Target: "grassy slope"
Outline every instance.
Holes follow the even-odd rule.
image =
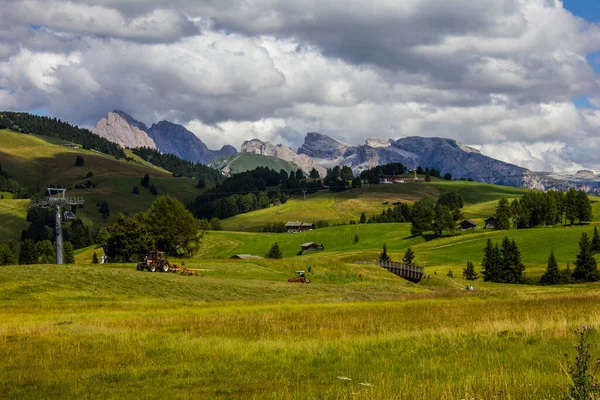
[[[136,272],[132,265],[0,267],[0,392],[5,399],[54,398],[155,398],[157,393],[166,398],[254,399],[357,398],[369,399],[472,398],[494,398],[501,390],[505,398],[533,399],[557,397],[568,382],[561,368],[562,352],[572,352],[573,328],[583,323],[600,326],[598,285],[534,287],[476,283],[476,292],[460,291],[465,282],[437,276],[418,285],[409,284],[374,267],[324,263],[316,268],[311,285],[293,284],[284,281],[298,266],[287,261],[233,262],[204,261],[200,277]]]
[[[320,192],[312,195],[307,195],[306,201],[299,197],[294,197],[280,207],[280,213],[273,207],[245,214],[241,214],[223,221],[224,228],[228,230],[258,231],[268,223],[293,220],[308,221],[326,220],[332,223],[348,222],[352,219],[358,221],[362,212],[368,216],[379,213],[392,206],[392,202],[401,201],[411,203],[425,196],[436,198],[442,191],[451,190],[460,192],[465,199],[465,207],[463,211],[466,218],[475,218],[480,220],[493,215],[498,200],[502,197],[512,198],[521,196],[527,190],[516,188],[472,182],[421,182],[391,185],[377,185],[354,189],[341,193]],[[388,201],[387,206],[381,203]]]
[[[218,159],[209,164],[213,167],[223,171],[225,168],[229,175],[255,169],[258,167],[267,167],[276,171],[284,170],[288,172],[296,171],[298,167],[291,163],[278,158],[251,153],[239,153],[234,155]]]
[[[29,207],[29,200],[17,200],[5,199],[0,201],[0,243],[20,240],[22,230],[27,229],[29,224],[26,220],[28,205]]]
[[[159,194],[172,194],[185,204],[193,199],[201,192],[195,188],[196,181],[180,178],[172,178],[171,174],[159,168],[147,166],[141,163],[115,159],[93,151],[60,147],[60,141],[0,130],[0,159],[5,170],[24,185],[38,185],[42,187],[51,184],[59,184],[68,187],[73,187],[78,183],[88,181],[85,177],[88,171],[95,175],[90,179],[96,184],[96,188],[87,190],[70,190],[69,195],[83,197],[86,201],[86,206],[78,212],[79,216],[95,230],[99,226],[115,219],[119,211],[132,215],[148,208],[155,197],[141,187],[141,195],[132,194],[132,186],[139,186],[140,179],[146,173],[150,175],[152,184],[157,187]],[[102,220],[95,205],[100,200],[108,200],[112,214],[107,222]],[[84,167],[74,167],[76,155],[81,155],[85,161]],[[0,233],[0,243],[8,240]]]

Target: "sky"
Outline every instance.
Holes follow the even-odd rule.
[[[592,0],[381,0],[370,2],[363,0],[143,0],[1,0],[0,5],[0,109],[35,112],[90,128],[111,110],[120,109],[147,124],[164,119],[185,125],[213,149],[228,143],[238,148],[244,140],[257,138],[298,148],[308,131],[320,132],[353,144],[361,144],[369,137],[397,139],[408,136],[445,136],[480,149],[484,154],[536,170],[572,171],[584,168],[600,170],[600,49],[600,3]]]

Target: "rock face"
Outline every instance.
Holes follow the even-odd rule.
[[[277,145],[274,145],[268,142],[264,142],[258,139],[254,139],[249,141],[245,141],[242,145],[241,150],[242,153],[252,153],[279,158],[296,165],[308,174],[314,167],[318,172],[322,178],[326,175],[326,168],[314,159],[304,154],[297,154],[290,148],[281,144]]]
[[[181,125],[175,124],[168,121],[161,121],[152,125],[148,131],[149,135],[154,141],[161,152],[166,153],[173,154],[185,160],[207,164],[218,158],[232,155],[238,152],[231,146],[225,146],[220,150],[217,151],[211,150],[194,134]]]
[[[163,153],[168,153],[176,155],[186,160],[206,164],[218,158],[237,154],[237,150],[233,146],[225,145],[219,150],[211,150],[195,135],[183,126],[166,121],[162,121],[153,125],[149,128],[123,111],[115,110],[100,120],[92,132],[122,146],[131,148],[140,147],[148,147],[159,150]]]
[[[484,155],[477,150],[464,145],[452,139],[439,138],[410,137],[386,141],[370,137],[363,145],[353,146],[321,134],[312,132],[306,135],[305,142],[298,150],[298,154],[308,157],[323,168],[328,168],[338,165],[349,165],[357,175],[364,170],[386,163],[399,162],[412,169],[413,165],[435,168],[443,173],[449,173],[455,178],[471,178],[476,181],[521,187],[544,189],[542,179],[535,173],[527,169],[503,162]],[[252,151],[261,151],[266,154],[290,160],[295,158],[288,147],[285,154],[274,150],[282,147],[255,141]],[[302,162],[292,161],[298,165],[311,165],[309,159]],[[245,144],[246,148],[242,147],[242,151],[249,151],[250,146]]]
[[[334,159],[343,156],[347,149],[351,147],[351,145],[322,134],[314,132],[309,132],[306,136],[304,144],[298,149],[298,154],[304,154],[312,158],[329,159]]]
[[[92,132],[124,147],[132,148],[139,147],[148,147],[156,149],[157,147],[154,141],[147,133],[147,127],[142,123],[137,121],[127,114],[116,109],[115,111],[108,113],[107,117],[101,119],[92,130]]]

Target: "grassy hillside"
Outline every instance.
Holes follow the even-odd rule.
[[[499,243],[505,236],[515,240],[521,252],[523,261],[527,267],[525,275],[538,279],[545,269],[549,253],[553,248],[560,266],[564,268],[567,262],[573,264],[578,250],[578,241],[582,232],[592,233],[594,227],[588,226],[562,227],[501,231],[487,231],[482,229],[475,231],[464,232],[457,235],[433,239],[428,236],[411,237],[409,222],[399,224],[382,224],[352,225],[319,229],[308,232],[292,234],[274,234],[239,232],[208,232],[205,236],[199,257],[229,257],[235,254],[251,254],[264,256],[275,241],[280,245],[284,257],[301,260],[308,264],[321,260],[343,260],[351,263],[354,259],[375,260],[381,251],[382,245],[386,244],[392,259],[400,261],[409,245],[416,254],[416,263],[426,267],[426,272],[432,274],[437,273],[445,275],[450,268],[459,276],[469,259],[479,268],[487,238]],[[311,241],[324,245],[325,251],[297,256],[301,244]],[[353,239],[356,233],[359,237],[359,241],[356,245]]]
[[[566,392],[567,379],[563,370],[564,352],[573,354],[574,328],[584,323],[600,327],[597,305],[600,300],[599,284],[553,287],[537,287],[479,284],[474,292],[461,291],[464,282],[436,276],[415,286],[373,267],[360,268],[339,263],[318,265],[310,285],[285,282],[296,266],[287,260],[280,262],[204,262],[200,276],[138,272],[130,265],[0,267],[0,360],[0,392],[5,399],[114,398],[154,398],[158,392],[165,398],[255,399],[299,399],[312,398],[415,399],[494,398],[501,392],[503,398],[525,399],[556,398]]]
[[[484,219],[494,214],[498,199],[503,197],[512,198],[519,197],[525,193],[527,189],[509,187],[473,182],[418,182],[412,183],[389,185],[378,185],[368,186],[339,193],[333,193],[325,191],[306,196],[306,201],[301,197],[294,197],[280,207],[280,212],[274,207],[235,216],[222,221],[225,230],[258,231],[268,223],[293,220],[308,221],[326,220],[331,223],[337,223],[348,222],[352,219],[358,221],[363,211],[367,216],[380,213],[387,208],[392,207],[392,203],[399,201],[411,203],[426,196],[437,198],[442,191],[451,190],[460,192],[465,200],[465,207],[463,211],[466,218]]]
[[[255,169],[259,167],[266,167],[277,171],[284,170],[288,172],[296,171],[299,167],[284,160],[278,158],[251,153],[239,153],[234,155],[218,159],[210,163],[209,165],[221,171],[227,175],[230,175]]]
[[[26,220],[27,212],[29,204],[29,200],[17,200],[5,199],[0,201],[0,243],[4,243],[12,241],[19,241],[21,237],[21,232],[29,226],[29,224]]]
[[[48,185],[59,185],[73,189],[78,183],[87,182],[87,172],[93,172],[93,177],[88,179],[96,184],[96,188],[79,190],[74,189],[69,191],[70,196],[84,197],[86,203],[85,207],[78,211],[78,215],[94,229],[115,219],[119,212],[132,215],[148,208],[154,199],[150,192],[140,187],[141,195],[133,195],[132,190],[135,185],[139,186],[140,179],[147,173],[151,178],[151,183],[157,187],[159,194],[169,194],[177,198],[185,204],[195,198],[201,191],[195,188],[196,181],[183,178],[172,178],[170,173],[146,163],[113,158],[97,152],[80,149],[63,148],[60,140],[22,134],[0,129],[0,159],[6,172],[13,177],[23,186],[38,186],[42,189]],[[108,220],[102,220],[95,204],[101,200],[108,201],[112,214]],[[74,167],[76,156],[82,156],[86,164],[82,167]],[[3,229],[0,233],[0,243],[9,238],[2,235]],[[3,208],[12,208],[9,204]]]

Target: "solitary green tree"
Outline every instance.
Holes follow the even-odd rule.
[[[380,252],[379,261],[387,262],[391,261],[391,259],[387,253],[387,248],[386,244],[383,244],[383,248],[381,254]]]
[[[129,262],[138,260],[155,247],[154,243],[146,225],[137,218],[130,218],[120,214],[116,222],[110,225],[107,229],[108,236],[103,246],[106,255],[112,262]]]
[[[423,232],[432,230],[432,224],[435,214],[435,208],[433,200],[428,197],[423,198],[414,203],[411,213],[411,220],[412,224],[411,229],[411,235],[422,235]]]
[[[94,252],[92,258],[92,263],[94,264],[98,264],[99,262],[99,260],[96,252]]]
[[[358,234],[355,234],[354,238],[354,242],[355,244],[359,242],[359,238]]]
[[[412,265],[414,260],[416,256],[414,252],[411,247],[409,247],[404,254],[402,262],[407,265]]]
[[[274,243],[266,255],[265,258],[274,259],[281,259],[282,257],[282,253],[279,246],[277,242],[275,243]]]
[[[474,264],[470,261],[467,261],[466,269],[465,267],[463,270],[463,278],[467,280],[474,280],[478,279],[479,275],[475,270]]]
[[[546,272],[542,276],[540,279],[540,283],[544,285],[550,285],[559,284],[561,281],[561,276],[558,264],[556,260],[555,255],[552,249],[548,259]]]
[[[360,218],[359,223],[361,224],[365,224],[366,222],[366,216],[364,212],[362,212]]]

